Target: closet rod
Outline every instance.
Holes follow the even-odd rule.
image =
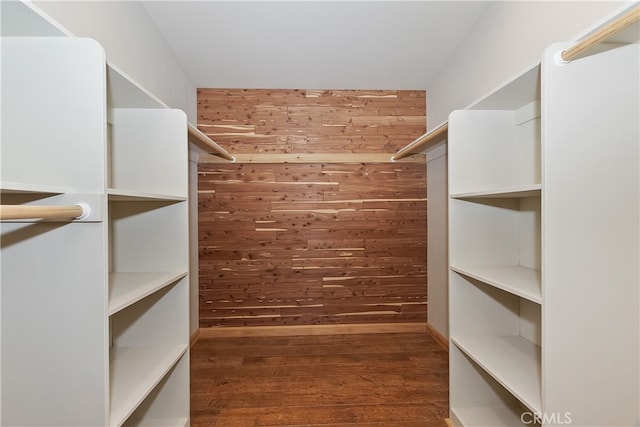
[[[415,153],[418,149],[435,140],[442,135],[448,130],[448,121],[442,125],[428,133],[425,134],[415,140],[398,151],[391,159],[393,161],[399,160],[410,155]]]
[[[586,50],[599,43],[618,32],[639,21],[640,21],[640,4],[629,11],[575,44],[575,45],[568,49],[562,51],[561,56],[562,60],[568,62],[574,59]]]
[[[34,205],[0,205],[0,220],[38,219],[73,219],[84,218],[89,215],[89,209],[88,205],[82,204],[68,206]]]
[[[199,147],[204,150],[208,153],[221,157],[232,162],[235,162],[235,157],[230,154],[222,147],[213,141],[198,129],[192,125],[188,123],[188,131],[189,141],[195,144]]]

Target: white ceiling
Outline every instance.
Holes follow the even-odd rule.
[[[453,53],[489,2],[483,1],[143,1],[144,6],[196,87],[242,88],[389,89],[425,89]]]

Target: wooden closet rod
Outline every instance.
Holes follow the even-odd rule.
[[[442,135],[448,130],[448,122],[435,129],[430,132],[423,135],[412,142],[398,151],[391,159],[393,161],[399,160],[410,155],[415,153],[419,149],[429,143],[435,140]]]
[[[232,162],[235,162],[235,157],[230,154],[222,147],[213,141],[198,129],[192,125],[188,123],[188,131],[189,141],[195,144],[200,148],[204,150],[208,153],[221,157]]]
[[[38,219],[74,219],[88,216],[89,212],[89,206],[82,204],[77,205],[63,206],[28,205],[0,205],[0,220]]]
[[[601,42],[618,32],[639,21],[640,21],[640,4],[619,17],[583,39],[570,48],[561,52],[561,59],[568,62],[574,59],[588,49]]]

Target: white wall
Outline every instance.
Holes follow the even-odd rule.
[[[37,1],[33,3],[76,36],[93,38],[99,42],[105,50],[108,60],[157,97],[171,107],[181,109],[187,114],[189,122],[196,123],[196,90],[160,33],[149,17],[145,9],[139,2],[127,1]]]
[[[487,6],[460,46],[427,90],[428,114],[428,126],[430,130],[447,120],[451,111],[464,108],[492,92],[539,62],[546,47],[555,42],[578,40],[630,4],[630,2],[552,1],[496,1]],[[429,236],[428,247],[429,300],[428,321],[443,336],[448,337],[448,304],[447,300],[448,276],[442,272],[447,270],[448,255],[447,232],[447,201],[440,196],[448,194],[446,171],[446,155],[439,145],[427,151],[428,198],[429,202],[428,223]]]

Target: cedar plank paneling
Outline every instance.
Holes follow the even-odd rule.
[[[247,90],[202,88],[197,90],[198,104],[198,128],[232,153],[393,153],[426,132],[426,96],[424,91],[409,91],[379,90],[365,91],[327,90],[275,90],[257,89]]]
[[[300,164],[201,164],[199,168],[200,326],[256,326],[365,323],[426,322],[427,299],[426,288],[426,166],[420,163]],[[254,90],[198,89],[198,125],[202,131],[231,152],[240,153],[392,153],[425,132],[425,91]]]
[[[328,165],[320,164],[259,165],[249,171],[246,165],[235,164],[225,165],[223,174],[217,164],[201,164],[200,223],[200,309],[201,327],[222,326],[247,326],[426,321],[427,298],[426,291],[426,171],[423,164],[403,165],[402,170],[392,163]],[[333,200],[343,187],[360,189],[358,193],[347,192],[346,201],[310,201],[303,192],[286,192],[294,184],[306,183],[318,187],[324,186],[318,178],[329,175],[332,181],[325,181],[327,191],[317,190],[325,198]],[[263,199],[271,184],[275,195],[288,194],[284,202],[240,201],[239,193]],[[406,188],[411,181],[414,188],[392,192],[391,180],[398,180]],[[376,181],[370,177],[389,177],[379,181],[388,192],[377,191]],[[224,200],[223,210],[219,210],[218,197]],[[234,203],[244,203],[241,208],[234,208]]]

